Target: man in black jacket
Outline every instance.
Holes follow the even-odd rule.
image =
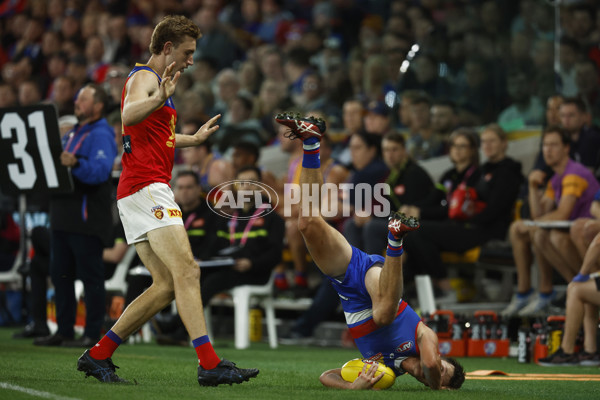
[[[234,265],[230,267],[221,267],[202,280],[202,298],[203,304],[207,304],[213,296],[236,286],[247,284],[265,284],[268,280],[273,269],[280,262],[283,249],[284,225],[283,219],[274,212],[267,213],[259,208],[251,201],[243,202],[244,208],[233,210],[231,219],[217,217],[215,224],[216,236],[210,248],[214,250],[213,256],[218,255],[226,255],[234,259]],[[261,172],[257,167],[249,166],[240,169],[237,173],[236,178],[237,182],[234,188],[234,194],[241,190],[260,190],[253,182],[261,182]]]
[[[420,207],[431,198],[434,189],[434,185],[428,173],[410,157],[406,149],[404,137],[400,133],[390,132],[383,137],[382,144],[382,157],[390,172],[385,182],[390,188],[390,194],[386,196],[390,204],[390,211],[396,211],[406,206],[415,206]],[[351,244],[363,248],[368,254],[379,254],[386,248],[385,235],[387,228],[387,218],[370,217],[366,223],[360,227],[355,224],[348,226],[344,233]]]
[[[35,339],[34,344],[44,346],[58,346],[67,341],[73,342],[77,302],[74,293],[74,280],[79,279],[84,283],[86,310],[85,332],[80,340],[82,346],[93,346],[99,337],[105,313],[104,263],[102,258],[103,248],[111,246],[112,220],[112,187],[110,176],[114,160],[117,154],[114,131],[103,116],[108,98],[103,89],[96,85],[90,84],[81,89],[75,101],[75,113],[79,121],[72,131],[63,138],[63,151],[60,158],[61,164],[70,168],[74,183],[74,189],[72,193],[54,196],[51,200],[50,209],[51,236],[50,241],[50,273],[55,289],[55,296],[58,330],[54,335]]]

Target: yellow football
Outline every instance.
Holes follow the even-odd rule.
[[[376,376],[383,372],[384,376],[374,385],[374,388],[383,389],[387,389],[392,386],[395,380],[396,376],[392,369],[384,364],[379,362],[357,358],[347,362],[342,366],[341,375],[344,380],[353,383],[362,371],[365,364],[367,365],[367,371],[374,365],[379,365]]]

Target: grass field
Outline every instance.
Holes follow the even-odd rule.
[[[196,380],[196,355],[192,348],[165,347],[152,344],[142,345],[122,345],[117,351],[113,361],[122,368],[116,372],[123,378],[137,381],[137,385],[105,385],[92,378],[84,379],[84,374],[76,370],[76,362],[83,349],[33,347],[30,340],[14,340],[10,337],[16,329],[0,328],[0,399],[100,399],[104,400],[167,399],[360,399],[473,399],[484,400],[507,399],[556,399],[567,400],[600,398],[600,382],[578,381],[533,381],[467,380],[461,390],[453,391],[433,392],[409,376],[400,376],[388,391],[352,392],[324,388],[317,379],[322,371],[340,366],[345,362],[359,355],[352,349],[285,346],[273,351],[264,343],[253,344],[249,350],[234,350],[230,341],[216,341],[215,346],[219,355],[234,360],[240,367],[258,367],[261,371],[258,377],[245,384],[212,388],[200,388]],[[460,360],[466,370],[495,369],[513,373],[543,373],[600,374],[600,369],[589,367],[569,367],[545,368],[530,364],[520,364],[514,359],[497,359],[465,358]]]

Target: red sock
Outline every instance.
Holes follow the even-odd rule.
[[[277,273],[274,279],[274,283],[277,289],[281,290],[285,290],[289,289],[289,286],[286,275],[283,273]]]
[[[93,348],[91,348],[89,353],[92,358],[99,360],[103,360],[107,358],[111,357],[114,352],[121,343],[122,339],[118,337],[111,329]]]
[[[207,335],[194,339],[192,342],[198,355],[199,364],[205,369],[212,369],[216,367],[221,361],[215,352],[209,339]]]
[[[305,274],[302,272],[296,272],[294,280],[297,287],[301,287],[304,288],[308,287],[308,283]]]

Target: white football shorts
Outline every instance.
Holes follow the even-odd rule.
[[[182,212],[174,199],[174,195],[171,189],[167,184],[161,183],[153,183],[134,193],[117,201],[119,213],[124,229],[127,243],[131,244],[148,240],[147,233],[152,230],[163,227],[173,225],[183,225],[182,216]]]

